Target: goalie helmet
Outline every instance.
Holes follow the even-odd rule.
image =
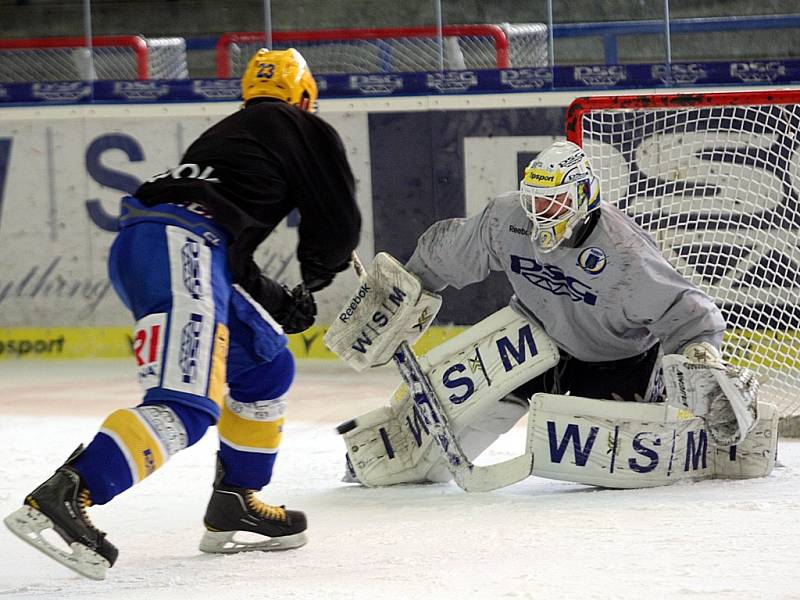
[[[600,207],[599,182],[584,151],[573,142],[561,141],[553,144],[541,152],[526,168],[520,186],[520,201],[533,226],[531,236],[542,252],[550,252],[579,231],[588,221],[589,213]]]
[[[254,98],[268,97],[277,98],[302,109],[313,112],[316,108],[318,93],[317,85],[303,56],[293,48],[286,50],[270,50],[262,48],[250,59],[241,81],[242,95],[245,103]]]

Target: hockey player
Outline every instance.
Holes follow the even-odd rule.
[[[503,270],[515,291],[511,303],[514,309],[541,325],[558,346],[562,357],[556,368],[520,389],[516,395],[524,399],[538,391],[555,391],[599,399],[654,401],[662,391],[650,381],[660,353],[685,353],[694,360],[719,360],[719,348],[726,326],[719,309],[709,297],[679,275],[661,255],[650,237],[614,205],[602,204],[599,183],[582,148],[562,140],[545,149],[527,167],[518,192],[504,194],[491,201],[479,215],[466,219],[451,219],[434,224],[420,237],[416,250],[405,267],[419,276],[425,289],[438,291],[449,285],[458,288],[484,279],[492,270]]]
[[[663,398],[661,355],[681,355],[683,360],[727,372],[719,352],[726,325],[719,309],[707,295],[679,275],[661,255],[651,238],[618,208],[601,202],[601,188],[584,151],[572,142],[558,141],[542,151],[526,168],[519,190],[494,197],[481,212],[468,218],[447,219],[434,224],[422,234],[405,270],[418,277],[425,291],[437,292],[448,286],[459,288],[485,279],[491,271],[503,271],[514,290],[510,303],[514,313],[537,325],[555,345],[552,366],[519,383],[499,399],[477,404],[471,398],[474,389],[462,363],[448,368],[445,360],[429,362],[443,388],[443,405],[453,412],[447,417],[459,426],[455,433],[471,460],[527,412],[529,399],[538,392],[620,401],[654,402]],[[393,397],[391,418],[378,411],[344,424],[340,430],[347,437],[349,477],[356,480],[370,476],[369,485],[445,479],[450,477],[439,452],[425,453],[406,404],[412,402],[406,393]],[[731,373],[740,390],[727,399],[711,376],[694,397],[680,400],[697,416],[705,418],[714,441],[724,446],[742,439],[754,424],[756,382],[751,372]],[[491,389],[498,389],[500,376],[482,361],[475,368],[483,371]],[[386,443],[387,450],[378,442],[387,430],[403,437]],[[501,364],[499,373],[523,371]],[[368,440],[362,448],[355,439]],[[359,346],[343,344],[345,351]]]
[[[291,548],[305,544],[306,516],[301,512],[263,503],[254,494],[269,482],[281,438],[286,393],[294,377],[294,363],[285,334],[303,331],[313,324],[317,310],[313,294],[325,288],[347,265],[360,236],[360,215],[354,197],[354,181],[340,137],[331,126],[313,114],[319,92],[304,58],[296,50],[270,51],[261,48],[251,60],[242,78],[243,108],[208,129],[187,149],[180,166],[150,178],[130,197],[123,198],[119,233],[110,252],[109,271],[114,287],[136,320],[133,350],[145,392],[141,405],[111,412],[88,447],[79,447],[56,473],[27,496],[22,507],[4,520],[11,530],[32,545],[85,576],[101,580],[117,558],[117,549],[92,524],[84,511],[92,504],[104,504],[156,470],[172,455],[201,439],[208,427],[217,423],[220,442],[212,493],[205,516],[206,531],[199,548],[206,553]],[[297,209],[300,216],[298,248],[302,283],[291,290],[263,276],[253,258],[254,251],[290,212]],[[73,548],[70,555],[47,542],[40,532],[51,527]],[[233,536],[241,530],[261,535],[261,541],[239,542]]]

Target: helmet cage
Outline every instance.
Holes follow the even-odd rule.
[[[528,184],[524,179],[520,182],[520,204],[532,223],[531,239],[538,242],[539,249],[544,252],[550,252],[571,236],[574,226],[590,211],[589,206],[593,199],[591,191],[596,190],[596,178],[588,175],[568,183],[551,187],[541,187]],[[537,198],[549,201],[540,210],[536,210]]]

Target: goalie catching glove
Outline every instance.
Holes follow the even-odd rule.
[[[718,446],[729,446],[742,442],[758,420],[758,405],[757,401],[758,381],[752,371],[723,362],[717,349],[707,342],[687,345],[682,355],[672,354],[666,355],[663,360],[664,380],[669,401],[685,407],[695,415],[703,418],[711,436]]]

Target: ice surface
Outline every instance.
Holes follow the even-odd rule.
[[[214,433],[172,459],[162,470],[105,506],[89,509],[93,520],[120,549],[120,558],[103,583],[83,579],[17,540],[4,527],[0,533],[0,598],[61,599],[274,599],[278,600],[435,598],[440,599],[614,598],[649,599],[675,598],[752,599],[800,598],[797,546],[800,539],[800,443],[783,439],[779,445],[779,460],[785,465],[763,480],[711,481],[644,490],[612,491],[534,478],[488,494],[468,495],[452,484],[371,489],[341,483],[343,446],[333,427],[339,422],[384,403],[399,377],[390,369],[360,375],[331,364],[300,363],[296,387],[291,391],[289,420],[273,483],[261,493],[263,500],[305,510],[309,516],[309,545],[294,552],[207,556],[197,550],[212,475],[216,442]],[[102,418],[114,408],[135,405],[139,399],[130,364],[114,362],[63,363],[0,362],[0,437],[6,446],[0,466],[0,514],[8,514],[82,442],[89,442]],[[512,457],[524,446],[524,431],[518,427],[492,447],[488,462]]]

